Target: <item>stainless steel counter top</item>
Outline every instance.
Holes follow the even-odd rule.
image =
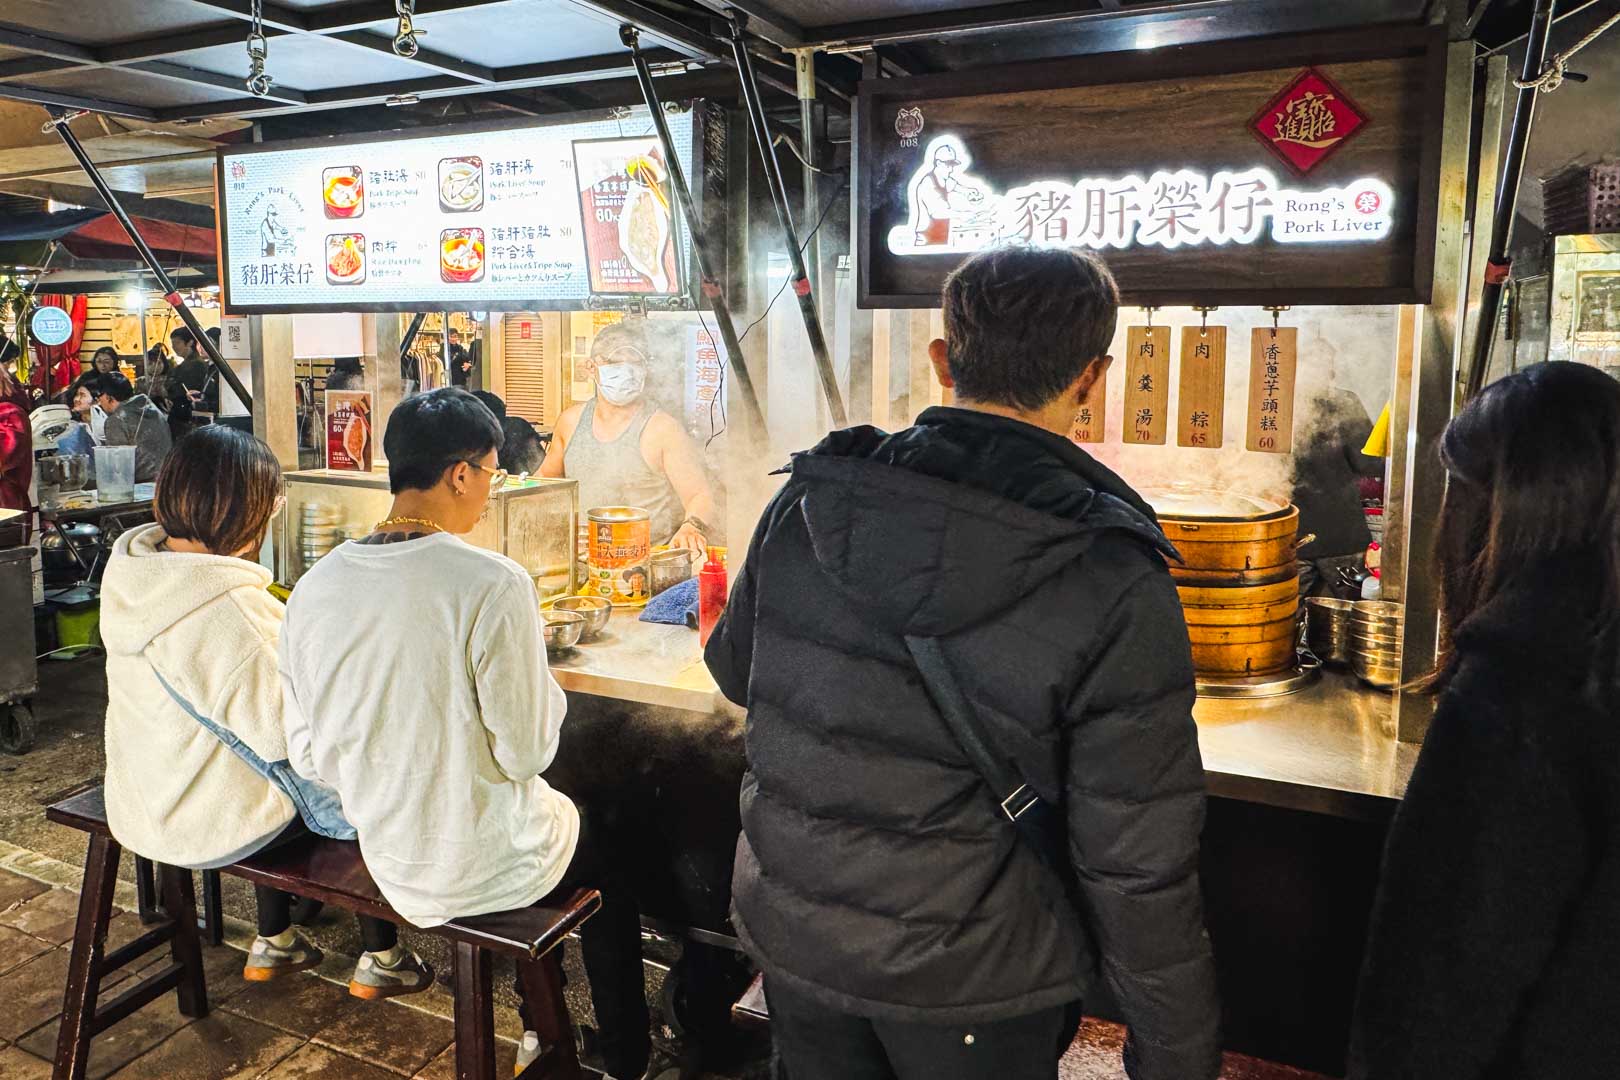
[[[1395,740],[1390,694],[1365,687],[1351,675],[1329,672],[1299,693],[1268,699],[1199,699],[1194,710],[1210,795],[1369,820],[1387,820],[1404,793],[1420,747]]]
[[[601,637],[547,660],[558,684],[566,691],[705,713],[715,712],[724,703],[716,684],[704,665],[697,632],[685,627],[639,622],[640,610],[616,610]]]
[[[1299,693],[1268,699],[1200,699],[1194,709],[1210,795],[1365,820],[1386,820],[1403,795],[1419,747],[1395,741],[1390,696],[1364,686],[1347,674],[1327,673]],[[640,623],[636,611],[617,611],[600,639],[550,659],[551,670],[565,691],[704,713],[730,709],[703,663],[697,633],[684,627]]]

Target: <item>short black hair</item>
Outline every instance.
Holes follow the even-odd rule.
[[[396,494],[406,490],[429,490],[437,485],[447,469],[458,462],[473,462],[493,450],[498,451],[505,439],[499,422],[486,406],[466,390],[455,387],[446,387],[410,396],[402,401],[389,416],[383,449],[388,460],[391,491]]]
[[[267,445],[250,434],[219,424],[210,424],[191,432],[177,442],[163,464],[156,479],[154,515],[168,537],[199,542],[213,553],[231,555],[263,539],[283,488],[281,468]]]
[[[133,387],[128,379],[120,372],[96,373],[93,380],[86,382],[94,396],[104,394],[121,403],[129,400],[134,394]]]
[[[192,347],[197,346],[197,340],[195,336],[189,328],[182,326],[174,329],[169,336],[171,342],[183,342]]]
[[[977,253],[952,272],[943,286],[942,301],[949,370],[961,398],[1031,410],[1045,407],[1075,382],[1091,361],[1107,353],[1116,328],[1119,300],[1118,287],[1103,261],[1094,255],[1069,249],[1008,245]]]
[[[505,403],[498,395],[486,390],[475,390],[470,392],[487,407],[499,421],[504,421],[507,416],[507,407]]]
[[[509,416],[502,423],[505,441],[499,453],[500,466],[513,475],[538,473],[545,456],[545,447],[534,427],[529,421],[521,417]]]

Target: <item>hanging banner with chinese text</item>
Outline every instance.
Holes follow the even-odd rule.
[[[1297,327],[1261,327],[1253,329],[1251,340],[1249,406],[1246,445],[1247,450],[1277,453],[1291,453],[1297,349]]]
[[[919,77],[862,81],[856,120],[858,301],[868,307],[932,306],[945,276],[971,252],[1011,242],[1094,251],[1108,261],[1128,304],[1296,304],[1424,302],[1431,290],[1445,63],[1444,33],[1428,29],[1381,29],[1089,56],[1084,65],[1052,60]]]
[[[1166,440],[1168,407],[1170,331],[1168,327],[1131,326],[1127,333],[1127,358],[1123,428],[1125,442],[1135,444],[1164,444]]]
[[[1104,443],[1106,435],[1107,369],[1104,369],[1091,387],[1077,410],[1070,438],[1077,443],[1089,444]]]
[[[1224,326],[1189,326],[1182,328],[1181,341],[1178,404],[1178,446],[1217,449],[1223,445],[1226,378],[1227,330]]]

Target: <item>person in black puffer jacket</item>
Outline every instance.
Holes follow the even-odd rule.
[[[1436,712],[1390,833],[1353,1025],[1349,1076],[1356,1080],[1605,1080],[1620,1074],[1620,921],[1620,439],[1620,383],[1583,364],[1546,362],[1487,387],[1448,427],[1440,449],[1449,477],[1437,540],[1443,626],[1451,628],[1431,687],[1440,691]]]
[[[1218,1073],[1218,1008],[1197,872],[1205,784],[1191,711],[1195,689],[1187,633],[1164,557],[1174,555],[1148,506],[1121,480],[1064,437],[1080,400],[1109,363],[1118,292],[1101,260],[1074,252],[1014,247],[980,254],[959,267],[944,287],[945,340],[929,347],[941,383],[956,389],[960,407],[927,409],[914,427],[890,436],[869,427],[840,431],[792,461],[789,478],[761,520],[706,659],[723,693],[750,711],[733,897],[735,929],[764,974],[778,1051],[793,1080],[1047,1078],[1076,1030],[1079,1002],[1104,978],[1130,1027],[1125,1064],[1135,1080],[1207,1080]],[[936,710],[907,649],[906,636],[936,638],[961,688],[1007,758],[1050,805],[1063,807],[1081,909],[1069,904],[1051,871],[1016,832]]]

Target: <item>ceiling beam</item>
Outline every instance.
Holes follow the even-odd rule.
[[[867,20],[816,28],[816,46],[896,43],[1000,30],[1063,25],[1098,19],[1141,16],[1164,13],[1195,14],[1204,9],[1230,8],[1232,0],[1170,0],[1158,4],[1144,3],[1124,11],[1098,0],[1023,0],[1013,3],[883,19]]]
[[[178,224],[214,228],[216,215],[212,206],[165,198],[146,198],[139,192],[114,191],[121,201],[135,215]],[[94,189],[71,184],[21,180],[17,181],[0,181],[0,191],[42,199],[49,199],[98,210],[109,209]]]
[[[399,57],[394,51],[392,39],[368,32],[355,30],[312,35],[364,48],[474,82],[488,84],[496,81],[494,69],[419,46],[418,51],[412,58]]]
[[[6,27],[0,27],[0,46],[6,47],[60,60],[82,63],[93,63],[95,58],[92,50],[87,47]]]
[[[127,65],[123,69],[195,86],[204,86],[241,93],[245,90],[245,80],[239,77],[219,74],[159,61],[149,61]],[[272,82],[270,90],[261,100],[273,100],[291,104],[304,104],[308,100],[304,92]]]
[[[755,35],[785,50],[790,50],[805,46],[807,34],[804,28],[794,21],[780,14],[759,0],[695,0],[703,7],[721,18],[728,18],[732,11],[737,11],[747,16],[746,28]]]
[[[246,67],[245,41],[247,32],[239,22],[208,25],[174,34],[149,37],[102,46],[95,50],[95,58],[102,63],[112,65],[171,58],[181,53],[227,45],[237,45],[243,48],[244,71]],[[288,36],[290,31],[266,26],[265,35],[268,42]]]
[[[114,116],[157,122],[158,112],[146,107],[58,92],[50,89],[11,84],[0,84],[0,99],[11,100],[43,105],[52,105],[71,110],[83,110]]]
[[[672,44],[694,56],[705,60],[716,61],[726,59],[726,53],[720,42],[705,32],[671,17],[639,0],[569,0],[576,6],[595,13],[618,23],[629,23],[650,36]]]
[[[310,12],[306,18],[310,31],[320,33],[361,29],[382,22],[392,22],[398,18],[393,0],[362,0],[362,2],[326,8]],[[506,1],[504,0],[415,0],[415,18],[488,6]]]

